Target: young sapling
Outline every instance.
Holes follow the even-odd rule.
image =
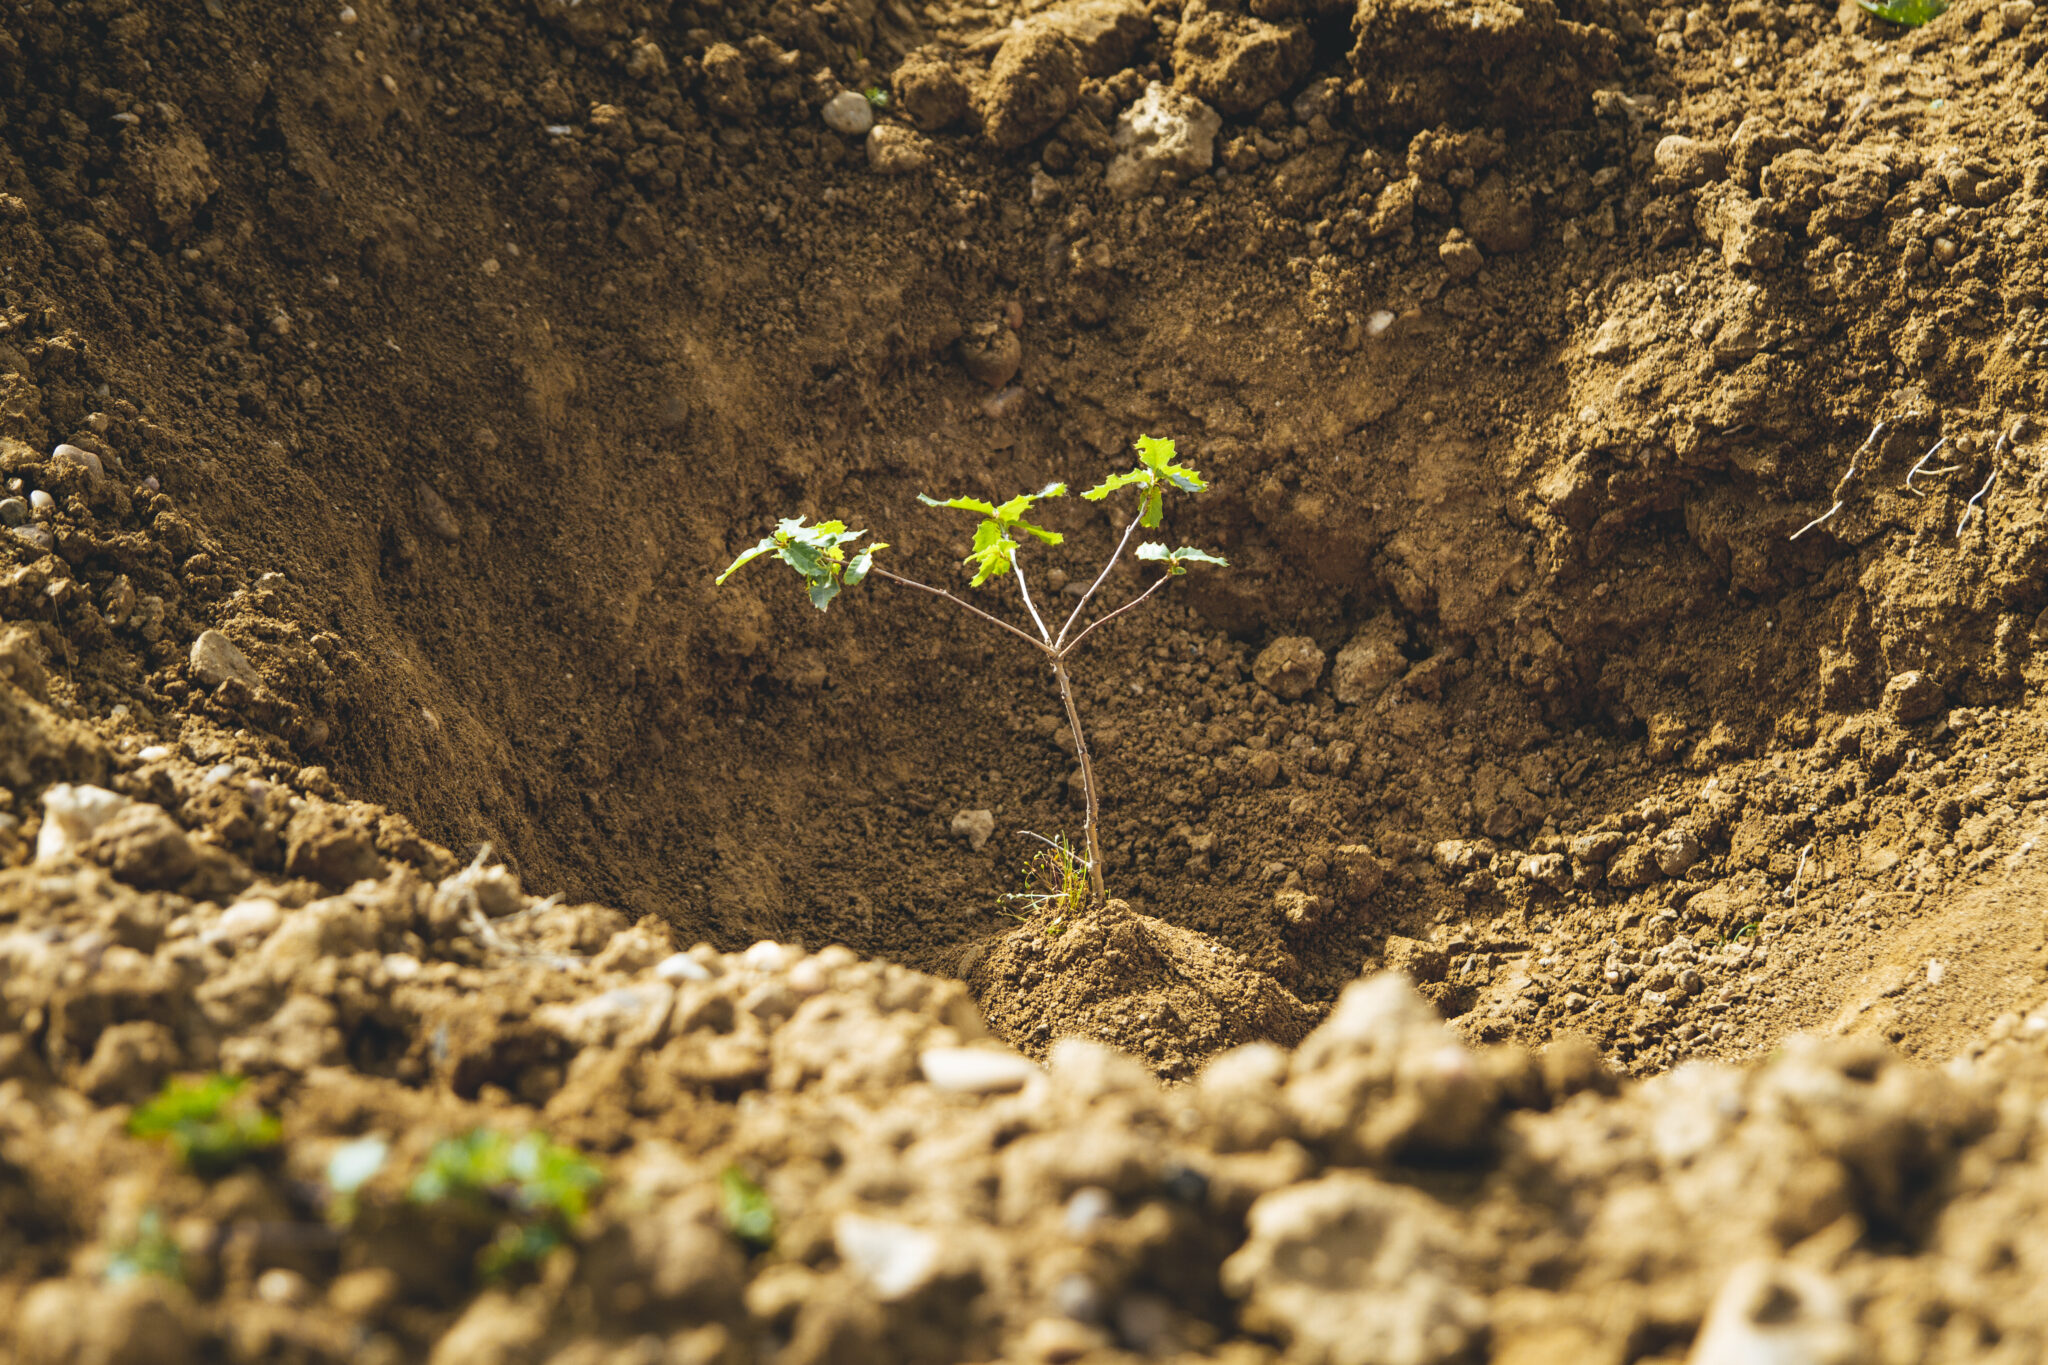
[[[1035,504],[1066,495],[1066,484],[1056,482],[999,504],[968,497],[936,499],[920,494],[923,505],[968,512],[979,519],[965,563],[974,589],[1006,575],[1014,577],[1031,630],[1016,626],[950,592],[883,569],[873,559],[885,543],[852,549],[864,534],[835,519],[811,526],[802,518],[783,518],[773,533],[739,555],[715,581],[721,585],[745,564],[765,555],[782,560],[804,580],[814,607],[825,611],[841,591],[875,577],[944,599],[1032,646],[1050,665],[1074,740],[1084,794],[1084,843],[1088,893],[1099,902],[1105,895],[1099,832],[1100,800],[1090,752],[1074,694],[1070,661],[1093,631],[1139,606],[1193,564],[1228,566],[1225,559],[1194,547],[1169,548],[1164,542],[1141,542],[1134,557],[1161,566],[1161,576],[1129,601],[1082,627],[1085,611],[1139,531],[1162,525],[1166,492],[1197,493],[1208,487],[1200,472],[1179,463],[1174,441],[1141,436],[1136,443],[1137,463],[1080,495],[1096,503],[1125,488],[1137,490],[1139,503],[1109,557],[1055,633],[1030,592],[1019,554],[1025,536],[1056,547],[1065,537],[1028,520]],[[1062,877],[1054,878],[1063,899],[1078,899],[1079,886]],[[1054,850],[1066,853],[1063,840]]]

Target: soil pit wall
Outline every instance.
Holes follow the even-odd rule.
[[[2031,866],[2048,793],[2037,706],[2041,32],[2026,5],[1961,5],[1917,35],[1813,8],[1187,10],[1108,3],[1036,11],[367,6],[340,14],[98,4],[21,8],[2,28],[0,468],[23,506],[1,547],[10,985],[0,1069],[19,1134],[106,1128],[93,1161],[129,1160],[111,1122],[171,1071],[221,1066],[258,1077],[292,1131],[325,1139],[539,1120],[592,1150],[681,1143],[697,1189],[728,1155],[779,1176],[778,1208],[820,1196],[780,1281],[718,1239],[669,1298],[753,1296],[716,1341],[649,1319],[680,1359],[797,1341],[912,1357],[1331,1341],[1259,1257],[1368,1221],[1442,1254],[1432,1319],[1449,1355],[1551,1338],[1637,1360],[1683,1351],[1739,1260],[1787,1251],[1915,1328],[1835,1313],[1828,1284],[1784,1285],[1852,1359],[1859,1331],[1928,1352],[2031,1341],[2026,1297],[1996,1286],[1936,1308],[1895,1282],[1897,1250],[2025,1271],[2031,1251],[1980,1247],[1972,1189],[2023,1201],[2030,1121],[1855,1046],[1725,1080],[1762,1164],[1787,1158],[1765,1221],[1664,1277],[1686,1293],[1598,1322],[1549,1299],[1525,1321],[1512,1291],[1570,1281],[1603,1295],[1622,1271],[1474,1242],[1346,1170],[1427,1192],[1475,1224],[1583,1230],[1629,1209],[1619,1168],[1555,1174],[1571,1134],[1520,1121],[1610,1087],[1590,1058],[1636,1072],[1765,1053],[1797,1029],[1871,1034],[1932,1060],[1992,1049],[2023,1099],[2044,952]],[[711,575],[782,514],[843,515],[929,582],[953,579],[953,529],[914,497],[1095,482],[1141,432],[1173,436],[1216,486],[1169,529],[1234,561],[1104,638],[1083,689],[1106,786],[1112,905],[1057,933],[995,915],[1026,848],[1014,832],[1076,826],[1054,695],[1002,638],[873,585],[823,617],[763,578],[711,591]],[[1176,1081],[1235,1043],[1309,1043],[1237,1057],[1195,1119],[1093,1052],[1049,1074],[1115,1113],[1031,1111],[1063,1152],[1095,1130],[1193,1132],[1194,1152],[1042,1188],[1021,1168],[992,1258],[1035,1206],[1101,1187],[1142,1219],[1078,1314],[1034,1278],[928,1339],[934,1301],[874,1316],[856,1290],[863,1234],[829,1223],[892,1180],[819,1196],[849,1157],[792,1135],[845,1090],[874,1091],[880,1133],[929,1049],[975,1043],[983,1021],[1035,1058],[1066,1036],[1111,1041]],[[128,1238],[149,1199],[215,1228],[190,1234],[197,1317],[144,1296],[120,1311],[216,1334],[274,1268],[410,1354],[455,1328],[538,1344],[586,1331],[572,1284],[509,1306],[378,1251],[360,1265],[227,1249],[225,1228],[305,1220],[281,1180],[220,1188],[157,1170],[109,1209],[42,1137],[7,1151],[2,1207],[34,1229],[8,1293]],[[970,987],[838,957],[693,958],[720,986],[687,1009],[648,985],[671,940],[842,944]],[[1348,982],[1398,967],[1466,1042],[1571,1043],[1555,1054],[1455,1051],[1395,997],[1314,1036]],[[1206,169],[1144,152],[1138,126],[1190,96],[1218,120]],[[1067,544],[1037,562],[1079,582],[1118,524],[1077,502],[1048,511]],[[42,849],[56,782],[105,785],[130,804]],[[448,883],[485,842],[565,906]],[[822,1041],[845,1011],[879,1017],[874,1069],[836,1062]],[[1612,1102],[1654,1114],[1724,1083],[1690,1070]],[[1414,1099],[1414,1127],[1352,1147],[1367,1097]],[[1268,1128],[1230,1127],[1228,1085],[1286,1089]],[[824,108],[867,89],[889,95],[875,133],[838,132]],[[1016,1116],[978,1101],[962,1122],[996,1153]],[[950,835],[952,813],[984,808],[1000,833],[979,851]],[[851,1279],[808,1319],[798,1266]],[[348,1299],[338,1274],[382,1266],[402,1288]],[[1664,1199],[1692,1149],[1652,1137]],[[370,1088],[333,1100],[307,1079],[326,1068]],[[47,1291],[35,1321],[83,1319]],[[737,1100],[776,1093],[755,1131]]]

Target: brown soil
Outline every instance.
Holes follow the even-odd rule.
[[[23,0],[0,9],[0,481],[0,806],[0,1344],[25,1359],[890,1360],[1152,1355],[1317,1361],[1740,1360],[1782,1330],[1807,1360],[2036,1360],[2048,1346],[2039,1238],[2048,752],[2042,365],[2048,352],[2048,25],[2026,0],[1966,0],[1917,32],[1810,4],[1477,6],[1456,0],[673,4],[596,0],[290,7],[203,0]],[[1214,489],[1174,508],[1170,534],[1232,558],[1102,633],[1080,665],[1113,901],[1075,919],[1000,914],[1036,832],[1077,831],[1070,735],[1043,669],[982,622],[877,582],[819,614],[763,568],[714,591],[711,576],[781,515],[840,516],[887,539],[899,571],[953,583],[960,523],[914,498],[1097,481],[1141,432],[1172,436]],[[504,1284],[470,1274],[473,1226],[406,1202],[401,1174],[437,1138],[480,1123],[547,1130],[605,1158],[612,1180],[572,1244]],[[168,1075],[242,1073],[285,1123],[276,1159],[203,1181],[121,1126]],[[1158,81],[1220,120],[1210,169],[1142,159],[1117,129]],[[1120,508],[1047,503],[1064,543],[1027,561],[1051,594],[1101,565]],[[356,1223],[331,1222],[320,1177],[340,1138],[393,1141]],[[752,1257],[719,1221],[717,1173],[733,1161],[761,1178],[783,1228]],[[948,1090],[946,1058],[988,1031],[1050,1069]],[[174,1231],[182,1276],[107,1281],[147,1211]],[[866,140],[825,123],[834,95],[889,95]],[[985,848],[950,833],[968,809],[997,821]]]

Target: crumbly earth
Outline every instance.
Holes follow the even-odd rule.
[[[2048,24],[2027,0],[1967,0],[1911,32],[1845,4],[1219,0],[350,3],[22,0],[0,12],[0,1257],[0,1331],[22,1359],[867,1360],[1161,1356],[1347,1361],[1747,1360],[1772,1340],[1811,1360],[2038,1359],[2047,933],[2039,843],[2048,830],[2042,411],[2048,403]],[[915,498],[1096,482],[1142,433],[1174,437],[1213,489],[1172,505],[1168,534],[1227,554],[1090,639],[1078,697],[1104,787],[1107,906],[1005,917],[1034,833],[1079,832],[1072,738],[1049,679],[1024,649],[945,604],[871,580],[821,616],[760,564],[716,591],[714,573],[782,515],[839,516],[886,539],[897,571],[951,584],[966,523]],[[406,1175],[434,1140],[479,1124],[546,1130],[604,1159],[611,1181],[570,1244],[506,1280],[472,1274],[476,1218],[407,1202]],[[285,1124],[277,1153],[203,1180],[122,1127],[167,1076],[239,1073]],[[1025,559],[1046,600],[1070,604],[1123,531],[1124,506],[1045,503],[1065,542]],[[333,1147],[374,1133],[393,1148],[350,1222],[321,1181]],[[717,1179],[733,1163],[761,1180],[782,1227],[766,1251],[734,1239]],[[144,1226],[170,1229],[183,1269],[123,1280]],[[1127,561],[1104,586],[1111,607],[1151,581]],[[953,835],[959,811],[991,813],[986,843]]]

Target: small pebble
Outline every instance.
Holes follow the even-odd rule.
[[[13,527],[25,524],[29,518],[29,508],[27,502],[18,497],[0,498],[0,525]]]
[[[214,943],[237,942],[248,939],[265,937],[282,923],[283,914],[281,906],[275,901],[267,898],[258,898],[237,903],[227,908],[202,936],[205,941]]]
[[[1068,1200],[1063,1213],[1063,1228],[1070,1238],[1081,1239],[1114,1213],[1114,1201],[1109,1191],[1097,1186],[1087,1186],[1076,1191]]]
[[[713,979],[712,973],[696,960],[686,953],[675,953],[654,966],[654,973],[658,979],[666,981],[708,981]]]
[[[824,120],[834,131],[850,136],[863,136],[872,128],[875,122],[873,106],[860,92],[847,90],[841,92],[825,103],[822,110]]]
[[[764,939],[752,945],[741,955],[741,964],[748,969],[763,972],[783,971],[801,957],[801,950],[791,945],[785,945]]]
[[[45,490],[37,489],[29,493],[29,505],[36,513],[45,513],[53,511],[55,507],[55,501],[52,495]]]
[[[142,487],[152,494],[161,493],[161,483],[157,476],[149,475],[142,482]]]
[[[260,1274],[254,1285],[255,1296],[262,1302],[290,1307],[301,1305],[309,1301],[312,1295],[311,1286],[304,1276],[288,1268],[274,1267]]]
[[[850,1213],[841,1213],[833,1224],[834,1245],[842,1260],[861,1275],[884,1302],[905,1298],[929,1283],[938,1268],[942,1247],[937,1237],[924,1229]]]
[[[104,467],[100,456],[92,452],[68,443],[56,445],[52,452],[53,459],[78,463],[88,468],[96,479],[104,477]]]
[[[154,762],[163,760],[172,756],[172,750],[167,746],[160,744],[154,744],[141,749],[137,755],[138,759],[144,762]]]
[[[1018,1054],[979,1048],[932,1048],[919,1053],[919,1064],[926,1080],[939,1090],[965,1094],[995,1093],[1019,1089],[1042,1072],[1035,1062]]]
[[[10,529],[10,535],[40,552],[48,552],[54,549],[54,536],[46,529],[39,526],[17,526]]]
[[[352,6],[344,5],[337,16],[340,23],[345,26],[357,24],[359,17],[357,12]]]

